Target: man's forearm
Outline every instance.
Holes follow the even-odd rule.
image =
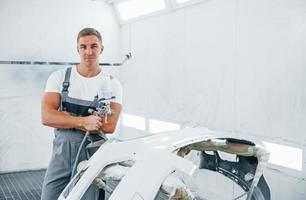
[[[83,127],[82,117],[78,117],[72,116],[68,113],[55,110],[51,110],[47,111],[43,111],[42,114],[42,124],[48,126],[56,128],[75,128],[82,129]]]
[[[103,133],[112,134],[115,130],[115,129],[114,125],[110,124],[103,124],[100,128],[100,129]]]
[[[114,133],[121,111],[122,107],[121,104],[113,102],[111,102],[111,109],[113,110],[113,114],[111,115],[107,115],[105,119],[105,115],[102,119],[102,125],[99,129],[105,133],[110,133],[108,134]]]

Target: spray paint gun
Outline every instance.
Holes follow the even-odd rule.
[[[111,109],[110,105],[110,103],[111,102],[107,101],[115,98],[115,96],[111,96],[110,98],[102,98],[98,99],[97,96],[96,96],[92,107],[88,109],[88,113],[89,113],[96,116],[103,117],[104,121],[103,123],[107,124],[109,122],[107,121],[108,115],[109,115],[115,114],[113,113],[115,112]]]
[[[99,99],[96,95],[92,104],[88,110],[88,114],[89,113],[96,116],[103,117],[105,125],[107,122],[107,115],[111,115],[115,112],[111,109],[110,104],[110,103],[111,102],[107,101],[115,98],[115,96],[111,96],[110,98],[101,98]],[[86,153],[88,158],[90,157],[89,152],[89,150],[94,148],[98,148],[108,139],[102,131],[98,131],[100,132],[99,135],[104,139],[97,141],[90,141],[90,143],[86,145],[86,149],[87,149]],[[91,140],[89,137],[90,133],[91,132],[87,131],[84,137],[78,150],[72,171],[72,176],[74,176],[77,171],[77,165],[79,158],[81,150],[83,147],[87,139]],[[80,165],[83,162],[84,163],[83,164],[87,162],[88,161],[81,162]],[[80,171],[82,167],[81,168],[80,166],[78,172],[79,171]]]

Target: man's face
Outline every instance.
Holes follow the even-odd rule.
[[[95,65],[99,63],[99,57],[103,50],[103,47],[101,43],[95,35],[90,35],[88,36],[84,36],[79,38],[77,49],[81,59],[81,63],[85,64],[87,66]]]

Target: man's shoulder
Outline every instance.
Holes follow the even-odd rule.
[[[102,77],[108,79],[112,81],[118,81],[118,79],[113,75],[107,72],[102,72]]]
[[[112,85],[116,85],[117,87],[120,86],[121,88],[121,82],[114,76],[113,75],[109,75],[109,78]]]
[[[57,74],[58,75],[67,73],[66,72],[66,71],[69,67],[68,68],[64,68],[58,69],[52,72],[52,74]]]
[[[64,81],[64,79],[66,72],[67,68],[60,68],[62,69],[58,69],[52,72],[49,77],[48,82],[59,82],[57,83]]]
[[[61,89],[62,81],[63,83],[65,75],[66,69],[67,68],[60,68],[62,69],[57,69],[51,73],[47,81],[46,88],[45,87],[45,92],[53,92],[60,93]]]

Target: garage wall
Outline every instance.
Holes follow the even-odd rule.
[[[302,0],[289,1],[285,0],[279,1],[224,1],[208,1],[166,14],[142,20],[123,26],[124,53],[130,49],[133,53],[134,57],[122,71],[126,94],[126,111],[145,116],[204,125],[210,128],[229,131],[235,131],[269,137],[280,137],[299,143],[304,142],[306,137],[304,133],[306,126],[304,122],[306,115],[304,76],[306,59],[303,53],[306,47],[305,37],[306,25],[304,21],[306,5]]]
[[[123,51],[132,50],[133,58],[122,71],[125,96],[125,113],[143,117],[148,125],[149,119],[154,119],[178,124],[182,127],[189,126],[204,126],[219,132],[230,132],[259,141],[266,141],[297,148],[302,150],[302,171],[290,169],[276,165],[269,164],[269,177],[274,193],[274,199],[301,199],[305,193],[305,184],[306,153],[305,149],[306,139],[306,92],[305,87],[306,59],[305,55],[306,49],[306,2],[302,0],[210,0],[160,15],[140,20],[124,25],[122,29]],[[123,133],[138,133],[136,129],[127,127]],[[277,176],[284,180],[283,184],[279,183]],[[286,159],[288,155],[277,155]]]

